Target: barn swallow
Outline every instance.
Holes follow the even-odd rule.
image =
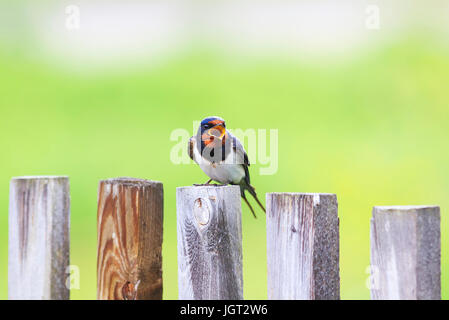
[[[190,158],[195,161],[209,178],[205,185],[209,185],[211,181],[215,181],[225,185],[229,184],[234,185],[239,185],[242,199],[246,202],[255,218],[256,214],[245,196],[245,191],[248,191],[254,198],[263,211],[266,212],[264,207],[256,195],[255,189],[250,183],[250,177],[248,168],[250,165],[247,154],[239,140],[226,129],[225,121],[221,118],[215,117],[208,117],[202,120],[196,135],[192,136],[189,140],[188,151]]]

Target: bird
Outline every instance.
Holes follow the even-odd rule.
[[[203,119],[200,124],[197,133],[189,139],[188,148],[188,152],[191,159],[199,165],[202,170],[210,179],[204,185],[211,185],[212,180],[218,182],[224,185],[239,185],[242,199],[246,202],[252,213],[255,219],[257,217],[253,208],[246,197],[245,191],[248,191],[254,198],[263,211],[266,213],[265,208],[258,198],[254,188],[250,183],[249,167],[250,163],[248,156],[243,146],[239,140],[227,130],[225,120],[216,116],[211,116]]]

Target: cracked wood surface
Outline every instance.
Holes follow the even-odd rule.
[[[238,186],[196,186],[177,188],[177,226],[178,248],[178,275],[179,299],[209,300],[214,299],[243,299],[242,249],[241,209],[240,190]]]
[[[436,206],[392,206],[390,207],[374,207],[371,223],[371,299],[376,300],[418,300],[441,299],[441,260],[440,227],[440,208]]]
[[[139,300],[162,299],[162,256],[161,252],[163,231],[163,185],[159,182],[129,178],[116,178],[99,182],[97,224],[98,234],[97,289],[97,298],[103,300]]]
[[[9,226],[8,299],[45,300],[64,300],[69,299],[70,293],[69,287],[70,283],[68,270],[69,264],[69,248],[70,200],[69,181],[67,177],[36,176],[12,178],[10,185]]]
[[[332,194],[271,193],[267,193],[266,197],[267,209],[267,240],[268,298],[283,300],[305,300],[320,299],[329,300],[340,299],[339,252],[339,229],[338,208],[336,196]]]

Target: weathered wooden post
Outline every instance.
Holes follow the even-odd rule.
[[[371,298],[375,300],[420,300],[441,299],[440,234],[440,209],[436,206],[394,206],[390,207],[374,207],[371,223]]]
[[[177,224],[178,246],[178,271],[179,299],[193,299],[197,300],[220,299],[243,299],[242,252],[241,209],[240,190],[238,186],[194,186],[177,188]]]
[[[68,269],[69,265],[69,240],[70,202],[69,179],[65,177],[37,176],[35,177],[21,177],[13,178],[10,183],[9,226],[8,296],[11,300],[19,299],[30,300],[69,299],[70,294]]]
[[[163,236],[163,185],[159,182],[129,178],[116,178],[99,182],[97,223],[98,233],[97,280],[97,298],[105,300],[135,300],[162,299],[162,256],[161,251]]]
[[[274,193],[268,193],[266,197],[267,211],[267,252],[268,274],[268,298],[283,300],[340,299],[339,252],[339,229],[338,208],[336,195],[330,194]]]

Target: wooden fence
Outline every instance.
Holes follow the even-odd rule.
[[[98,191],[97,229],[98,233],[97,278],[97,299],[162,299],[163,185],[159,182],[128,178],[118,178],[100,181]],[[268,299],[340,299],[339,252],[339,223],[337,197],[332,194],[268,193],[266,197],[268,288]],[[9,299],[69,299],[70,291],[67,271],[69,267],[70,191],[68,177],[13,177],[10,185],[8,289]],[[241,203],[239,186],[194,186],[178,188],[176,193],[177,217],[179,299],[243,299]],[[441,287],[440,208],[435,206],[374,207],[371,222],[371,299],[441,299]]]

